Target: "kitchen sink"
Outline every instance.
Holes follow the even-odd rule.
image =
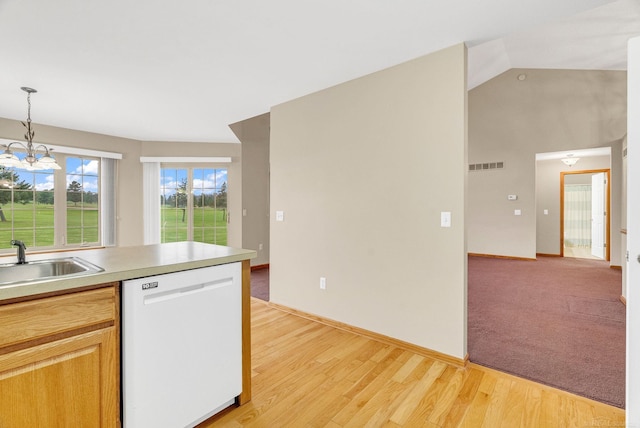
[[[103,271],[102,268],[77,257],[68,257],[66,258],[52,259],[31,261],[25,264],[18,264],[14,263],[6,264],[0,264],[0,286],[35,281],[73,277],[91,274]]]

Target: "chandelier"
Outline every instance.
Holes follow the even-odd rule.
[[[29,170],[61,169],[50,152],[53,150],[41,144],[34,147],[33,140],[35,133],[32,128],[30,115],[31,109],[31,104],[30,97],[32,93],[36,93],[37,90],[27,87],[20,88],[27,93],[28,113],[26,122],[21,123],[26,129],[25,137],[27,144],[20,142],[13,142],[6,145],[2,145],[4,152],[0,154],[0,166],[22,168]],[[12,147],[17,148],[17,150],[26,152],[26,156],[21,161],[13,152]]]

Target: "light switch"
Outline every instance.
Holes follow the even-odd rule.
[[[276,211],[276,221],[280,222],[284,221],[284,211]]]
[[[245,209],[242,210],[242,215],[245,216],[247,215],[247,210]]]
[[[451,212],[441,212],[441,227],[451,227]]]
[[[549,213],[548,209],[544,209],[543,211],[544,215],[548,215]]]
[[[521,215],[521,211],[520,209],[516,209],[515,211],[514,209],[514,215],[519,216]]]

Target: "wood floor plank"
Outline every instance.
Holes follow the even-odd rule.
[[[546,390],[541,390],[540,415],[539,419],[541,426],[560,426],[559,423],[560,396],[551,392]]]
[[[252,300],[252,381],[253,393],[252,400],[243,406],[229,409],[201,424],[198,428],[229,427],[315,427],[341,428],[350,427],[464,427],[468,428],[509,426],[514,427],[578,427],[593,426],[624,427],[624,410],[583,398],[543,385],[473,364],[460,368],[386,344],[275,309],[259,301]]]
[[[526,394],[526,385],[516,382],[511,382],[511,385],[509,389],[503,411],[501,413],[501,427],[508,428],[515,426],[521,426],[521,422],[523,417]]]
[[[463,384],[451,408],[443,422],[442,426],[449,426],[456,427],[460,425],[474,398],[477,394],[484,374],[479,370],[471,367],[464,370]]]
[[[482,375],[478,389],[469,406],[462,421],[458,426],[465,428],[473,428],[483,426],[487,410],[491,402],[491,398],[496,385],[497,379],[494,375],[485,371],[478,370]]]
[[[442,392],[435,402],[434,407],[427,420],[437,425],[443,426],[451,408],[453,405],[464,383],[465,370],[461,368],[458,368],[450,379],[445,384],[443,381],[443,387]]]
[[[393,380],[400,383],[404,382],[407,378],[425,358],[425,357],[419,355],[413,354],[409,359],[398,372],[394,375]]]
[[[498,378],[491,396],[489,405],[485,414],[485,417],[483,421],[482,427],[491,428],[500,427],[503,419],[502,415],[505,411],[508,395],[512,384],[512,380],[508,378]]]
[[[438,424],[429,419],[434,410],[439,411],[440,400],[447,400],[449,397],[448,389],[449,383],[455,376],[459,368],[447,365],[445,369],[424,395],[416,408],[407,421],[405,425],[412,426],[428,426],[432,425],[437,426]],[[450,404],[445,402],[445,405]]]
[[[524,400],[524,411],[521,420],[521,426],[534,428],[542,426],[540,424],[541,403],[542,393],[541,389],[526,384],[526,394]]]
[[[333,421],[343,426],[347,425],[368,402],[402,366],[406,360],[400,360],[401,356],[407,355],[407,352],[397,348],[393,348],[381,361],[377,362],[373,359],[369,360],[374,362],[372,369],[364,376],[348,391],[344,395],[352,400],[333,418]]]
[[[446,370],[447,366],[444,362],[435,361],[420,381],[412,388],[404,401],[393,414],[390,419],[392,421],[400,425],[405,424],[434,383],[442,374]]]

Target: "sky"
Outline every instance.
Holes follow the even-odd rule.
[[[72,181],[76,181],[82,184],[84,192],[98,192],[99,160],[68,157],[65,164],[67,188]],[[227,169],[193,168],[192,193],[196,195],[203,194],[210,194],[220,190],[222,184],[227,182]],[[53,190],[54,186],[54,175],[53,170],[37,171],[30,171],[23,169],[15,169],[16,174],[20,177],[18,181],[25,181],[35,187],[37,191]],[[162,168],[161,184],[162,192],[166,196],[174,194],[179,185],[187,178],[187,169]],[[25,154],[17,154],[21,159]]]
[[[194,168],[193,171],[192,193],[196,195],[207,193],[211,194],[219,190],[223,183],[227,182],[227,169],[199,168]],[[166,196],[173,195],[183,181],[187,179],[187,169],[166,168],[162,168],[161,185],[161,192]]]
[[[66,187],[73,181],[77,181],[81,183],[84,191],[98,193],[98,176],[99,160],[68,157],[66,161]],[[38,191],[52,190],[54,187],[54,177],[53,170],[35,171],[30,171],[23,169],[16,169],[15,172],[19,177],[19,181],[24,181],[31,184]],[[15,153],[21,159],[25,156],[24,153]]]

